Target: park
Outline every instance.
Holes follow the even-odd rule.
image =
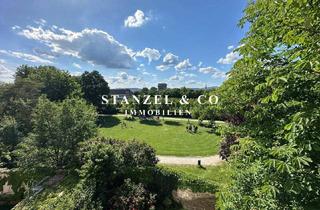
[[[41,1],[33,2],[3,0],[0,4],[0,26],[2,34],[0,54],[0,210],[24,210],[28,209],[51,210],[185,210],[320,210],[320,50],[320,0],[190,1],[155,1],[150,2],[94,1]]]
[[[99,118],[102,122],[98,133],[103,136],[126,140],[131,140],[135,139],[139,141],[143,141],[153,147],[156,151],[157,155],[188,156],[211,156],[217,154],[221,138],[213,133],[210,133],[210,128],[200,127],[197,133],[190,133],[186,132],[186,127],[188,123],[188,119],[180,118],[171,118],[167,117],[163,120],[162,116],[157,120],[149,119],[141,120],[137,117],[133,119],[126,120],[124,116],[104,116]],[[197,124],[197,121],[191,120],[190,123]]]

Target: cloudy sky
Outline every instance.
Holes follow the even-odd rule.
[[[238,20],[242,17],[242,12],[246,5],[246,0],[157,0],[152,1],[148,0],[72,0],[68,1],[60,0],[51,1],[23,0],[0,0],[0,81],[7,82],[12,81],[12,76],[17,66],[24,64],[33,65],[53,65],[68,71],[74,75],[78,75],[85,71],[98,70],[110,84],[111,88],[128,87],[146,87],[156,86],[158,82],[166,82],[171,87],[194,87],[215,86],[221,84],[226,78],[225,74],[239,57],[235,50],[246,31],[237,27]]]

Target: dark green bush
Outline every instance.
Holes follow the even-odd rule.
[[[109,206],[113,209],[125,210],[130,209],[150,209],[154,204],[156,195],[151,193],[140,183],[136,184],[129,179],[126,179],[122,185],[115,191],[114,196],[110,199],[109,203],[108,207]]]

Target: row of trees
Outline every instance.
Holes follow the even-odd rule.
[[[200,89],[196,89],[196,90],[184,87],[180,88],[171,88],[160,90],[159,91],[156,87],[152,87],[149,89],[145,87],[136,93],[138,95],[152,95],[150,96],[159,95],[163,95],[161,96],[167,95],[171,97],[172,98],[180,98],[184,95],[185,95],[189,98],[196,98],[199,96],[204,94],[208,90]]]
[[[319,202],[320,186],[320,64],[319,44],[320,40],[319,32],[320,28],[320,0],[314,0],[280,1],[266,0],[251,1],[245,10],[244,18],[239,22],[241,26],[249,23],[250,29],[242,41],[242,45],[238,50],[242,57],[233,67],[230,76],[216,92],[220,97],[220,104],[216,111],[219,115],[224,115],[233,126],[233,133],[238,139],[235,145],[231,147],[230,163],[232,170],[232,183],[224,189],[220,195],[220,208],[225,209],[303,209],[315,202]],[[222,145],[227,148],[230,141]]]

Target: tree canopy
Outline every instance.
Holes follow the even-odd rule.
[[[263,0],[251,1],[245,10],[244,18],[239,22],[241,26],[249,22],[250,28],[246,37],[241,41],[242,45],[237,49],[242,57],[234,66],[227,80],[218,90],[221,100],[221,106],[223,111],[237,120],[236,123],[242,134],[239,145],[235,146],[231,164],[234,170],[234,177],[232,185],[221,196],[223,209],[291,209],[302,208],[312,202],[318,201],[320,191],[319,166],[320,138],[320,71],[319,58],[320,1],[316,0],[283,1]]]
[[[19,158],[19,163],[20,167],[28,169],[28,168],[45,167],[50,166],[56,168],[60,168],[74,163],[79,142],[87,140],[96,135],[96,113],[94,108],[86,104],[86,102],[82,99],[73,98],[67,99],[59,103],[53,102],[42,96],[39,100],[32,116],[33,128],[32,132],[24,140],[18,147],[17,154]]]
[[[103,77],[98,71],[94,71],[90,72],[86,71],[79,78],[83,94],[84,94],[84,98],[90,103],[97,107],[97,108],[102,109],[101,100],[101,96],[104,95],[109,95],[110,89],[108,85],[108,84]]]
[[[80,87],[75,78],[73,77],[66,71],[61,70],[53,66],[43,66],[33,67],[22,65],[17,69],[15,77],[15,81],[22,79],[29,79],[34,82],[37,82],[41,84],[41,89],[40,87],[41,94],[45,94],[48,99],[55,101],[60,101],[64,99],[73,94],[80,94]]]

